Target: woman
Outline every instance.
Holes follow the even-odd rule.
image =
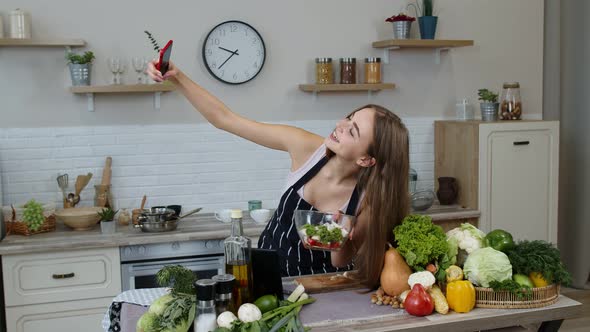
[[[406,215],[409,207],[408,188],[409,155],[408,132],[399,117],[382,107],[375,105],[367,105],[354,111],[344,119],[339,121],[331,134],[325,138],[292,126],[262,123],[247,119],[231,111],[219,100],[194,82],[171,63],[168,72],[163,75],[155,68],[156,60],[148,64],[147,74],[158,83],[168,79],[212,125],[263,146],[289,153],[292,160],[287,189],[282,196],[275,213],[260,237],[259,247],[278,249],[284,276],[337,271],[351,268],[352,262],[360,277],[369,288],[377,288],[387,243],[393,240],[393,229]],[[304,249],[293,226],[293,212],[297,209],[316,209],[320,211],[342,211],[357,217],[355,227],[351,234],[351,239],[339,252],[312,251]]]

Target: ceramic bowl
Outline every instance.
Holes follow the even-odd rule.
[[[260,224],[267,223],[270,219],[272,215],[270,210],[268,209],[254,209],[256,210],[251,210],[249,213],[251,217],[255,222]]]
[[[301,210],[296,210],[294,213],[295,224],[300,238],[305,248],[310,249],[328,251],[337,251],[341,249],[347,241],[355,221],[355,217],[350,215],[318,212],[319,211]],[[324,239],[318,234],[321,230],[323,234],[327,229],[333,236],[329,239]],[[334,238],[339,239],[334,242]]]
[[[69,208],[65,209],[55,212],[55,217],[56,215],[58,221],[62,221],[65,225],[75,230],[79,230],[79,231],[92,229],[99,221],[101,217],[97,214],[104,208],[100,207],[81,207],[77,208]]]

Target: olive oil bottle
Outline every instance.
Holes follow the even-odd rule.
[[[231,274],[235,277],[235,281],[233,293],[234,308],[239,308],[240,304],[252,302],[253,290],[253,285],[251,257],[251,239],[243,235],[242,216],[242,211],[238,209],[231,210],[231,219],[232,227],[230,237],[226,238],[224,242],[226,270],[226,274]]]

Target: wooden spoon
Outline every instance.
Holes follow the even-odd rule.
[[[143,195],[143,197],[141,203],[140,209],[143,210],[146,202],[147,197],[145,196],[147,195]]]
[[[110,156],[106,158],[105,165],[103,171],[101,183],[103,185],[110,185],[111,181],[112,170],[111,169],[112,163],[112,159]]]

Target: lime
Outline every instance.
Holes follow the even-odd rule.
[[[278,301],[276,296],[271,294],[267,295],[264,295],[257,299],[254,303],[260,310],[263,313],[267,312],[274,309],[278,307]]]

